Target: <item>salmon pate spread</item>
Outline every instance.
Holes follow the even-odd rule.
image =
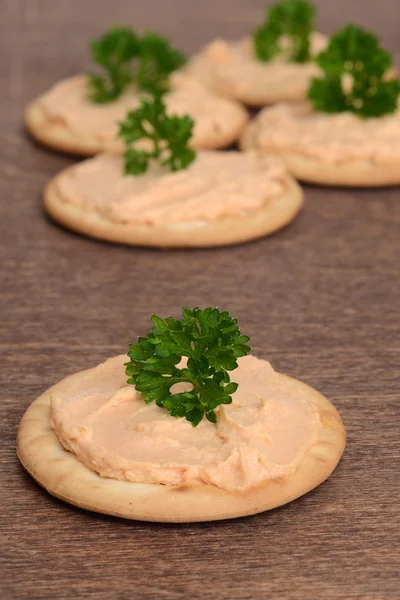
[[[244,135],[244,146],[268,152],[295,153],[310,157],[327,164],[342,164],[351,161],[364,161],[385,166],[392,166],[400,161],[400,110],[392,114],[379,117],[364,119],[350,112],[331,114],[314,111],[308,102],[292,104],[282,104],[263,109]]]
[[[287,172],[279,157],[259,156],[254,152],[210,152],[198,152],[196,158],[187,169],[171,172],[164,167],[153,163],[145,174],[138,176],[124,175],[124,160],[122,155],[110,153],[99,155],[67,170],[55,180],[57,193],[62,200],[90,211],[95,211],[114,223],[131,223],[151,225],[171,225],[179,222],[205,224],[227,216],[242,216],[265,206],[269,199],[283,195],[288,178]]]
[[[293,473],[301,462],[306,451],[317,442],[320,415],[305,394],[273,370],[268,362],[252,356],[238,358],[238,367],[231,376],[239,385],[231,403],[217,408],[217,425],[203,419],[195,429],[186,419],[173,417],[153,403],[146,405],[133,386],[127,384],[124,366],[127,356],[119,356],[108,360],[86,373],[85,377],[71,384],[61,392],[51,395],[52,425],[61,444],[75,455],[80,462],[103,477],[134,482],[173,485],[184,483],[205,483],[229,491],[245,491],[265,481]]]
[[[267,62],[260,61],[256,56],[251,38],[247,37],[235,42],[217,39],[206,46],[204,50],[190,60],[186,70],[195,76],[203,83],[215,91],[249,103],[252,98],[255,104],[277,91],[282,90],[283,97],[288,99],[293,95],[298,99],[305,97],[310,79],[320,73],[319,67],[312,61],[304,63],[289,62],[284,52]],[[326,47],[327,41],[326,37],[318,33],[313,33],[311,37],[311,54],[316,54]],[[288,44],[284,37],[281,42],[283,47]]]
[[[39,106],[49,122],[60,123],[73,135],[82,138],[89,137],[104,143],[111,149],[121,149],[123,145],[116,137],[118,130],[118,123],[126,118],[127,112],[138,108],[141,101],[146,95],[137,91],[132,85],[117,100],[104,104],[97,104],[89,100],[87,78],[84,74],[62,81],[56,85],[39,99]],[[247,113],[239,104],[213,94],[193,78],[182,73],[174,73],[170,79],[171,91],[164,96],[168,114],[184,115],[189,114],[195,122],[191,144],[194,147],[211,144],[212,140],[229,139],[229,143],[234,140],[229,137],[247,122]]]

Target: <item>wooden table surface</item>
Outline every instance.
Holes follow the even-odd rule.
[[[117,22],[161,31],[189,53],[217,35],[236,37],[252,29],[261,18],[264,0],[144,0],[1,0],[0,126],[1,344],[2,401],[0,406],[1,450],[1,552],[0,595],[4,600],[77,598],[104,599],[301,599],[398,599],[399,515],[398,443],[399,439],[399,329],[400,189],[352,191],[306,187],[306,207],[293,225],[269,238],[232,249],[190,251],[160,251],[120,247],[85,239],[49,223],[41,209],[41,191],[48,178],[73,161],[34,146],[23,132],[21,116],[25,103],[57,80],[88,67],[87,41]],[[85,512],[53,499],[29,478],[15,457],[15,438],[19,420],[31,401],[56,380],[126,350],[128,342],[147,331],[149,312],[177,315],[181,304],[226,307],[240,319],[243,331],[251,335],[255,354],[269,358],[275,367],[316,387],[336,404],[348,429],[348,447],[332,478],[312,493],[280,509],[248,518],[212,524],[166,525],[130,522]],[[400,53],[398,0],[320,0],[320,27],[328,33],[351,19],[379,31],[390,50]]]

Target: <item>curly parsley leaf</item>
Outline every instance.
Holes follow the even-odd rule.
[[[282,0],[267,9],[264,23],[253,33],[253,43],[256,54],[259,60],[265,62],[269,61],[277,55],[284,52],[281,42],[282,35],[287,37],[289,42],[289,49],[287,53],[288,60],[292,62],[303,63],[310,60],[310,36],[314,28],[315,14],[315,6],[305,0]]]
[[[250,348],[247,344],[250,338],[241,334],[236,319],[231,318],[228,312],[211,307],[204,309],[182,307],[182,319],[177,320],[171,317],[163,319],[155,315],[151,317],[154,326],[147,337],[139,337],[137,344],[130,344],[128,355],[130,361],[125,364],[128,383],[134,385],[147,404],[155,401],[158,406],[165,408],[172,416],[185,418],[196,427],[204,416],[212,423],[216,423],[217,418],[215,410],[219,405],[232,403],[231,395],[237,390],[238,384],[230,381],[228,372],[237,368],[237,358],[249,354]],[[173,391],[172,386],[181,383],[189,384],[188,391]],[[187,357],[186,366],[178,367],[182,357]]]
[[[166,39],[152,32],[146,32],[140,40],[140,52],[138,69],[135,78],[136,83],[140,89],[148,91],[152,93],[163,93],[167,91],[168,77],[174,71],[184,65],[185,61],[185,57],[183,53],[176,49],[172,48]]]
[[[185,64],[185,57],[183,53],[173,48],[166,39],[152,32],[146,32],[140,37],[129,28],[121,27],[115,27],[90,44],[93,61],[103,69],[104,74],[89,74],[89,96],[92,101],[102,104],[113,101],[119,97],[130,84],[135,83],[139,89],[161,94],[167,90],[168,77],[175,70]]]
[[[317,56],[316,61],[323,72],[323,76],[313,79],[309,88],[308,97],[318,111],[333,113],[349,111],[365,118],[377,117],[395,112],[397,108],[400,85],[398,79],[387,76],[393,65],[391,55],[381,47],[380,42],[376,35],[369,31],[354,25],[348,25],[336,32],[331,39],[328,47]]]
[[[119,131],[118,136],[124,140],[127,147],[124,155],[125,161],[125,174],[138,175],[146,172],[152,160],[159,160],[161,165],[169,167],[172,172],[186,168],[196,158],[196,153],[188,146],[194,124],[193,119],[187,115],[181,117],[174,115],[167,115],[165,105],[161,97],[156,95],[151,101],[143,100],[138,109],[129,112],[125,120],[119,124]],[[140,140],[147,140],[151,142],[149,150],[136,149],[134,144]]]
[[[138,37],[129,28],[115,27],[105,34],[99,39],[91,42],[91,49],[93,61],[100,66],[106,71],[106,75],[89,74],[89,90],[92,101],[99,103],[106,103],[114,100],[121,95],[126,86],[132,83],[133,77],[131,66],[132,60],[138,56],[140,46]]]

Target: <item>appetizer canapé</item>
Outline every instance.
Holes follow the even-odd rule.
[[[277,154],[282,158],[292,174],[301,180],[330,185],[361,186],[380,186],[400,184],[400,112],[398,102],[400,88],[399,81],[395,75],[391,55],[380,46],[379,40],[373,33],[349,24],[331,38],[328,48],[316,58],[323,74],[311,82],[308,94],[308,102],[293,104],[280,104],[263,110],[247,128],[241,140],[242,148]]]
[[[115,28],[91,44],[93,61],[103,71],[95,74],[79,75],[63,81],[32,102],[25,110],[25,119],[28,130],[39,141],[57,150],[88,156],[110,150],[121,150],[122,146],[116,137],[118,121],[122,120],[127,112],[138,107],[141,101],[155,95],[164,94],[168,114],[189,114],[196,120],[191,143],[192,147],[198,149],[214,149],[228,146],[238,139],[248,119],[247,111],[236,102],[217,96],[193,78],[179,70],[185,61],[184,54],[170,46],[167,40],[151,32],[138,37],[130,28]]]
[[[152,101],[144,101],[136,111],[131,111],[120,125],[119,135],[126,145],[125,154],[107,153],[68,168],[53,179],[45,190],[45,208],[53,218],[67,227],[90,236],[119,243],[153,246],[219,246],[243,242],[266,235],[288,224],[302,207],[302,193],[298,185],[287,172],[281,160],[275,157],[259,156],[255,153],[205,151],[197,153],[189,146],[194,122],[189,116],[168,115],[162,98],[156,95]]]
[[[153,327],[150,333],[130,346],[128,356],[115,357],[96,367],[66,378],[46,392],[31,405],[22,419],[18,435],[18,454],[22,463],[35,479],[53,495],[83,508],[133,519],[171,522],[217,520],[262,512],[288,502],[309,491],[329,477],[341,457],[345,443],[345,431],[338,413],[328,400],[305,384],[275,372],[268,362],[250,355],[249,338],[241,334],[236,321],[225,311],[209,308],[203,310],[182,308],[182,319],[152,317]]]
[[[221,94],[228,98],[237,100],[251,106],[263,106],[277,102],[301,100],[305,98],[310,79],[320,72],[312,58],[326,45],[326,37],[314,31],[315,9],[312,4],[304,0],[283,0],[267,8],[264,23],[254,31],[253,35],[235,42],[218,39],[207,45],[200,53],[189,59],[186,70],[211,90]]]

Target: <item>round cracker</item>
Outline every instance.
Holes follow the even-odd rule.
[[[278,149],[274,152],[273,148],[269,147],[265,153],[278,155],[283,161],[291,174],[300,181],[326,186],[361,187],[384,187],[400,185],[400,168],[394,164],[382,165],[366,160],[354,160],[336,164],[325,162],[299,152],[288,151],[284,152]],[[244,151],[253,150],[262,152],[256,141],[258,131],[260,126],[255,118],[245,129],[239,143],[240,149]]]
[[[296,216],[303,204],[303,192],[292,177],[288,176],[284,183],[285,194],[267,199],[262,209],[252,211],[245,215],[226,217],[204,224],[184,222],[173,225],[145,225],[129,223],[116,223],[107,219],[97,211],[87,209],[64,200],[58,191],[57,182],[72,166],[60,173],[48,183],[44,193],[44,203],[46,211],[58,223],[79,233],[98,239],[121,244],[156,247],[212,247],[232,245],[245,242],[268,235],[290,223]]]
[[[184,70],[213,92],[224,96],[229,99],[238,101],[250,107],[259,108],[281,102],[293,102],[302,100],[306,97],[310,81],[320,73],[318,66],[311,60],[305,63],[298,63],[282,60],[281,55],[267,62],[260,61],[254,54],[254,63],[262,67],[262,74],[254,75],[252,83],[243,88],[243,81],[237,81],[241,78],[230,75],[224,70],[222,82],[218,74],[218,66],[210,56],[209,51],[215,43],[221,42],[234,47],[241,44],[252,44],[250,36],[237,41],[215,40],[208,44],[196,54],[190,57]],[[328,39],[322,34],[314,32],[311,37],[311,45],[315,54],[324,48]],[[223,69],[224,62],[222,62],[219,68]],[[276,68],[279,68],[279,76],[277,76]]]
[[[60,392],[72,384],[84,378],[88,371],[82,371],[66,378],[58,383],[33,402],[24,415],[20,423],[17,440],[17,454],[22,464],[32,477],[53,496],[84,509],[134,520],[168,522],[188,522],[221,520],[245,516],[269,510],[289,502],[310,491],[328,478],[341,458],[345,445],[345,430],[340,417],[333,405],[322,395],[304,383],[281,374],[279,376],[305,394],[320,416],[317,443],[307,450],[301,463],[293,474],[270,480],[244,492],[229,492],[212,485],[197,483],[186,483],[172,486],[128,482],[101,477],[81,463],[74,454],[64,449],[51,425],[51,395]]]
[[[242,91],[235,86],[235,82],[233,80],[230,86],[221,87],[215,83],[212,65],[207,57],[200,54],[190,60],[187,67],[187,71],[190,75],[194,76],[202,83],[215,93],[220,94],[229,99],[238,101],[249,107],[255,108],[259,108],[281,102],[293,102],[304,100],[311,77],[299,82],[293,81],[288,77],[278,81],[271,78],[268,86],[260,87],[259,82],[255,81],[252,87]],[[282,70],[286,69],[283,62]],[[316,69],[315,76],[319,72]]]
[[[80,156],[89,157],[106,151],[121,150],[122,146],[118,139],[112,142],[101,140],[94,136],[84,135],[80,136],[69,130],[62,119],[57,120],[48,118],[41,105],[42,95],[26,106],[24,113],[24,121],[26,129],[36,141],[54,150]],[[207,136],[192,138],[192,147],[197,150],[211,150],[229,147],[238,140],[250,118],[247,112],[239,103],[232,100],[223,99],[235,107],[235,119],[229,131],[223,133],[217,128],[210,129]]]

